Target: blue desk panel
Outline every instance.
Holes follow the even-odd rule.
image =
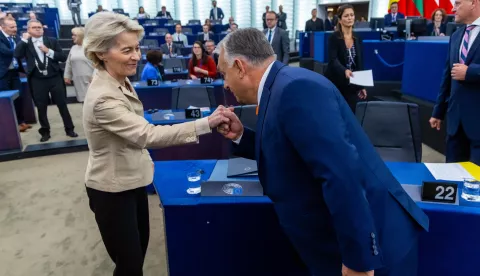
[[[402,92],[407,95],[413,96],[430,102],[435,102],[439,92],[445,66],[448,49],[448,41],[407,41],[405,48],[405,61],[403,71]]]
[[[14,100],[18,97],[20,92],[17,90],[13,90],[9,91],[0,91],[0,151],[17,150],[22,150],[22,142],[18,128],[18,124],[15,111]]]
[[[271,201],[266,197],[202,197],[198,195],[189,195],[185,192],[188,186],[186,173],[192,170],[202,169],[205,173],[201,179],[226,180],[226,160],[220,160],[212,173],[214,160],[200,161],[177,161],[155,162],[155,187],[160,197],[164,210],[170,275],[306,275],[305,270],[279,226]],[[480,208],[468,206],[460,200],[460,206],[425,203],[418,203],[430,218],[430,232],[421,235],[420,246],[419,276],[428,276],[477,275],[478,251],[476,245],[480,244]],[[433,177],[423,164],[387,163],[394,176],[403,184],[420,184],[425,180],[433,180]],[[239,181],[255,179],[255,177],[243,177],[228,180]],[[185,265],[187,259],[190,265]]]
[[[391,41],[369,40],[363,40],[363,55],[364,69],[367,70],[371,69],[373,72],[373,77],[374,81],[402,81],[403,68],[405,45],[405,41]],[[374,53],[377,49],[378,55]],[[382,62],[380,58],[382,58],[384,62]]]

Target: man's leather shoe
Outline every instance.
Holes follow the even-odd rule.
[[[31,125],[24,123],[23,123],[20,125],[25,126],[29,129],[33,128],[32,127]]]
[[[66,132],[66,135],[70,137],[74,138],[78,137],[78,134],[73,131],[70,131]]]
[[[25,132],[28,128],[25,124],[21,124],[17,127],[19,128],[19,132]]]
[[[44,136],[43,134],[40,140],[40,142],[45,142],[47,141],[51,138],[50,134],[45,134]]]

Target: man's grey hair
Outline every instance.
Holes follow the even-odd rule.
[[[27,28],[29,28],[32,23],[39,23],[41,25],[43,24],[37,19],[30,19],[27,23]]]
[[[261,65],[270,58],[276,56],[264,33],[254,28],[243,28],[245,29],[240,29],[227,35],[218,45],[215,51],[218,55],[223,50],[224,58],[229,66],[233,65],[235,59],[242,58],[252,65],[257,66]]]

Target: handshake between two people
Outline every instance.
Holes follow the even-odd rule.
[[[238,139],[242,136],[244,129],[242,124],[239,119],[234,112],[234,107],[225,107],[221,105],[208,117],[209,125],[211,129],[216,128],[218,132],[226,138],[234,141]]]

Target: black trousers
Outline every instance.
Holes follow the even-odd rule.
[[[460,124],[457,131],[454,135],[447,135],[446,152],[446,163],[466,162],[470,161],[480,166],[480,140],[475,140],[468,138],[463,128],[462,124]]]
[[[1,78],[0,79],[0,91],[17,90],[21,91],[21,84],[19,76],[18,70],[12,69],[13,70],[8,70],[6,74]],[[17,99],[15,99],[14,103],[16,114],[18,124],[20,124],[24,123],[24,110],[23,106],[24,102],[23,96],[20,92],[19,95]]]
[[[148,199],[145,187],[135,189],[117,193],[104,192],[86,187],[91,210],[95,213],[95,218],[108,253],[113,261],[117,265],[112,275],[117,276],[143,276],[142,270],[149,240],[150,229],[149,224],[149,218]]]
[[[76,27],[79,26],[81,26],[81,21],[80,10],[78,9],[73,9],[71,10],[72,18],[73,22]],[[78,19],[78,23],[77,21]]]
[[[63,78],[61,75],[57,75],[50,78],[39,78],[34,75],[28,80],[31,82],[30,88],[31,87],[35,104],[38,110],[38,116],[41,127],[39,131],[41,135],[50,134],[50,127],[47,115],[47,109],[49,102],[49,94],[52,98],[58,108],[64,124],[65,132],[73,131],[74,127],[67,105],[66,98],[66,90]]]

